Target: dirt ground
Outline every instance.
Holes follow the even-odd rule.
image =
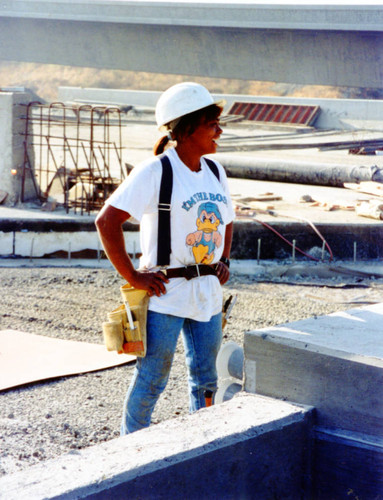
[[[133,364],[76,376],[65,377],[7,390],[0,393],[0,476],[27,468],[38,462],[118,437],[123,400],[134,368]],[[103,343],[101,325],[108,313],[120,304],[120,285],[124,283],[114,270],[90,268],[35,268],[0,268],[0,330],[12,329],[45,336],[101,344]],[[225,288],[225,295],[232,293],[238,296],[230,321],[224,332],[224,342],[233,341],[242,346],[244,333],[252,330],[383,301],[383,281],[352,276],[320,279],[293,275],[288,278],[247,275],[234,273]],[[188,413],[187,381],[181,341],[177,349],[168,385],[156,407],[153,417],[153,424]]]

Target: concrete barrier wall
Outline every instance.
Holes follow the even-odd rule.
[[[100,253],[103,248],[96,231],[92,232],[79,231],[71,232],[35,232],[31,231],[25,232],[4,232],[0,231],[0,256],[7,257],[14,256],[21,257],[38,258],[48,256],[57,252],[66,252],[68,255],[87,250],[91,250]],[[128,253],[133,256],[140,253],[139,232],[128,231],[124,233],[125,245]]]
[[[217,98],[226,100],[225,112],[227,112],[235,101],[269,103],[320,106],[321,111],[316,121],[315,126],[320,129],[336,129],[343,130],[362,129],[383,130],[383,100],[333,99],[301,98],[295,98],[271,96],[237,95],[214,94]],[[59,87],[59,100],[65,102],[83,102],[94,101],[98,103],[106,103],[150,107],[154,108],[161,92],[152,92],[128,90],[101,89],[93,88],[66,87]]]
[[[88,249],[97,251],[99,247],[94,220],[88,223],[76,222],[69,222],[64,225],[62,221],[47,218],[29,223],[26,218],[22,220],[0,219],[0,256],[16,256],[30,257],[31,253],[36,257],[60,250],[67,252],[71,241],[71,252]],[[316,227],[323,234],[331,248],[336,259],[354,259],[354,246],[357,242],[358,260],[371,259],[380,259],[383,255],[383,226],[379,224],[354,224],[348,223],[346,232],[344,223],[336,224],[317,223]],[[234,228],[234,234],[231,254],[233,259],[257,259],[257,240],[262,241],[261,260],[292,258],[291,247],[268,229],[258,223],[236,221]],[[318,236],[313,232],[308,232],[306,227],[300,223],[281,222],[273,223],[273,228],[282,234],[287,235],[289,239],[299,241],[299,248],[309,253],[318,246]],[[140,248],[138,228],[132,225],[124,231],[127,247],[130,254],[140,253]],[[64,232],[68,236],[59,236]]]
[[[234,500],[282,498],[286,500],[311,499],[310,466],[310,432],[312,420],[312,409],[263,397],[243,393],[231,401],[202,410],[190,416],[167,421],[127,436],[46,462],[0,479],[0,498],[6,500],[59,498],[64,499],[101,499],[190,500],[217,499]]]

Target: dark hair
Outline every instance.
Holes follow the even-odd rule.
[[[164,151],[166,146],[170,140],[169,136],[168,135],[164,135],[156,142],[153,148],[153,152],[155,156],[162,154]]]
[[[222,108],[215,104],[211,105],[183,116],[182,116],[172,132],[172,136],[175,141],[178,138],[187,137],[194,133],[194,132],[201,123],[205,123],[218,118],[222,112]],[[169,136],[165,135],[158,140],[153,149],[155,155],[161,154],[170,140]]]

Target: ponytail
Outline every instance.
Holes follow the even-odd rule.
[[[167,135],[165,135],[158,140],[154,146],[153,151],[156,156],[163,153],[165,150],[167,145],[170,140],[169,136]]]
[[[172,132],[169,130],[167,135],[164,136],[159,139],[154,146],[153,151],[156,156],[161,154],[167,149],[168,143],[174,141],[173,137],[172,136]]]

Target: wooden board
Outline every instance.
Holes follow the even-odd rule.
[[[344,183],[344,187],[348,189],[381,197],[383,197],[383,184],[381,183],[376,182],[372,181],[363,181],[358,184],[356,183]]]
[[[100,370],[134,361],[136,357],[131,355],[123,354],[119,355],[115,352],[108,352],[104,345],[64,340],[12,330],[2,330],[0,334],[0,391],[21,385],[38,381]]]

